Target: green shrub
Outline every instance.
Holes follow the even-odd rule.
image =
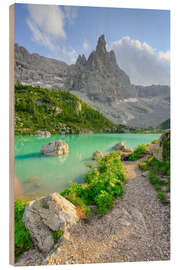
[[[155,173],[156,174],[168,175],[169,177],[170,173],[170,162],[163,162],[158,160],[154,157],[149,158],[146,162],[147,164]]]
[[[140,162],[139,164],[139,168],[142,170],[149,170],[149,180],[150,182],[154,187],[157,193],[158,198],[163,202],[163,196],[165,192],[170,192],[170,160],[166,162],[163,162],[156,159],[152,156],[153,157],[147,158],[144,162]],[[167,177],[168,179],[168,183],[162,179],[161,178],[160,179],[161,175]],[[162,186],[167,188],[162,190]]]
[[[151,143],[152,144],[156,144],[158,141],[158,139],[154,139]]]
[[[129,161],[133,161],[138,159],[142,157],[146,154],[148,150],[148,146],[146,144],[142,144],[138,146],[133,152],[129,158]]]
[[[113,203],[117,196],[123,197],[124,193],[124,185],[127,181],[127,176],[126,176],[123,163],[120,158],[120,151],[117,151],[107,154],[101,159],[97,161],[97,168],[90,166],[90,170],[84,178],[85,184],[81,185],[76,183],[71,183],[69,188],[64,189],[60,194],[77,206],[79,205],[86,214],[90,213],[89,205],[95,205],[97,212],[99,216],[105,214],[108,210],[108,209],[112,207]]]
[[[163,140],[162,144],[163,150],[163,161],[165,162],[169,162],[170,160],[170,139],[168,140]]]
[[[63,231],[60,229],[58,231],[52,232],[52,235],[55,243],[57,243],[57,242],[62,235],[63,235]]]
[[[143,171],[148,171],[149,169],[149,168],[146,163],[147,162],[139,162],[138,164],[139,168]]]
[[[89,207],[87,205],[85,200],[82,195],[79,191],[81,189],[81,185],[80,185],[76,183],[71,183],[69,190],[68,188],[67,188],[61,191],[60,194],[60,195],[64,197],[71,202],[76,206],[80,206],[80,207],[82,210],[86,215],[87,216],[89,216],[91,212]]]
[[[15,221],[15,256],[16,258],[22,253],[28,249],[32,246],[32,241],[22,219],[25,208],[27,204],[27,202],[24,202],[20,200],[16,200],[15,203],[14,207]]]
[[[108,212],[109,208],[111,208],[113,206],[113,202],[115,198],[112,195],[106,191],[105,190],[101,190],[99,194],[95,197],[95,201],[97,208],[97,209],[99,216],[101,216],[106,213]]]
[[[149,173],[149,177],[151,184],[155,186],[156,191],[159,191],[160,190],[162,185],[165,185],[164,179],[163,181],[161,178],[157,177],[153,171],[150,171]]]
[[[163,196],[165,192],[166,191],[160,190],[162,191],[159,191],[157,195],[161,202],[165,201],[163,200]]]

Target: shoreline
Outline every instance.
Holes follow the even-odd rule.
[[[27,198],[27,200],[32,199],[34,199],[40,196],[45,196],[50,193],[57,191],[57,190],[58,189],[54,189],[54,191],[48,191],[48,190],[44,193],[39,193],[38,188],[36,191],[35,187],[33,192],[33,185],[37,182],[43,185],[43,182],[39,181],[39,176],[34,180],[33,181],[34,175],[27,175],[26,179],[25,177],[22,183],[19,180],[19,183],[21,187],[20,191],[15,192],[19,195],[16,196],[17,199]],[[95,137],[99,135],[100,137],[104,135],[108,137],[119,135],[123,135],[124,138],[127,135],[123,133],[115,134],[100,133],[98,134],[89,134],[91,136],[95,135]],[[79,161],[78,164],[80,163],[83,168],[87,167],[86,166],[86,163],[90,163],[94,161],[91,159],[92,155],[95,150],[94,148],[91,155],[88,154],[88,159],[87,161],[82,163],[82,160]],[[75,182],[84,182],[84,176],[81,177],[81,173],[79,176],[81,180],[77,181],[72,178],[68,181],[64,181],[69,177],[67,175],[63,180],[66,184],[67,187],[70,181],[71,179],[74,183]],[[37,141],[43,139],[46,141],[47,138],[47,141],[46,143],[51,140],[51,137],[48,138],[45,137],[29,136],[36,139],[37,137]],[[96,148],[104,153],[107,153],[114,152],[112,148],[110,146],[111,150],[105,151],[100,146]],[[79,137],[84,136],[84,134],[83,135],[79,135],[75,134],[71,135],[69,134],[67,135],[57,135],[58,137],[64,136],[65,137],[77,136]],[[29,189],[31,190],[26,192],[24,191],[23,190],[23,183],[24,183],[26,182],[25,186],[25,190]],[[89,171],[83,169],[83,174],[85,174]],[[27,135],[23,136],[21,137],[30,137]],[[63,187],[57,192],[59,192],[65,187]],[[20,160],[17,160],[17,161],[19,165]],[[157,135],[155,134],[147,134],[150,135]],[[132,147],[136,147],[140,144],[136,144],[138,145]],[[85,134],[85,137],[87,135],[88,137],[88,134]],[[140,135],[138,134],[134,134],[138,136]],[[150,141],[154,139],[153,137]],[[115,141],[113,144],[117,143]],[[130,135],[134,135],[132,134],[130,133]],[[56,135],[52,135],[52,136],[56,136]],[[47,183],[48,186],[48,182],[44,182]],[[74,177],[77,178],[78,176]],[[27,162],[29,162],[28,159]],[[143,133],[142,136],[144,135]],[[118,139],[117,142],[119,141]],[[31,180],[32,177],[32,182]]]

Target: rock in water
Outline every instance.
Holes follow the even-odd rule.
[[[126,152],[126,147],[124,143],[125,142],[121,142],[117,144],[112,147],[114,150],[120,150],[124,152]]]
[[[54,244],[54,241],[52,233],[61,229],[64,233],[64,237],[68,236],[68,232],[69,228],[78,222],[79,218],[76,211],[76,207],[73,204],[57,193],[53,193],[45,197],[39,198],[41,199],[31,201],[26,207],[23,217],[23,220],[27,229],[29,230],[29,233],[35,246],[38,247],[41,252],[46,253],[50,251]]]
[[[92,159],[94,160],[103,158],[103,153],[101,151],[97,151],[93,153]]]
[[[52,134],[48,131],[44,131],[39,130],[35,131],[35,136],[39,136],[42,137],[40,136],[45,137],[50,137],[51,135]]]
[[[49,142],[48,144],[44,144],[41,149],[40,153],[44,155],[53,156],[59,156],[69,153],[69,148],[68,143],[67,145],[64,141],[60,140],[56,140],[58,141]]]

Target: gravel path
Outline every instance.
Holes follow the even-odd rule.
[[[63,239],[54,252],[44,258],[36,251],[32,250],[23,255],[20,259],[18,265],[26,264],[24,265],[47,264],[51,265],[58,264],[74,264],[93,263],[142,261],[163,260],[170,260],[170,209],[169,205],[164,205],[157,199],[157,195],[153,187],[149,182],[147,178],[142,176],[136,162],[125,162],[125,165],[129,181],[126,187],[124,199],[117,199],[115,206],[111,211],[100,219],[95,216],[89,221],[83,220],[73,227],[70,233],[70,240]]]

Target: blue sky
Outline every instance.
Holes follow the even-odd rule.
[[[38,53],[41,55],[58,59],[70,64],[75,62],[78,55],[84,53],[87,58],[91,51],[95,49],[98,37],[102,34],[105,34],[108,49],[114,49],[119,66],[127,72],[130,77],[132,82],[136,84],[153,84],[151,83],[169,84],[170,50],[170,12],[163,10],[124,9],[116,8],[79,7],[61,6],[32,5],[22,4],[15,4],[15,42],[24,47],[31,53]],[[147,69],[147,66],[152,67]]]

